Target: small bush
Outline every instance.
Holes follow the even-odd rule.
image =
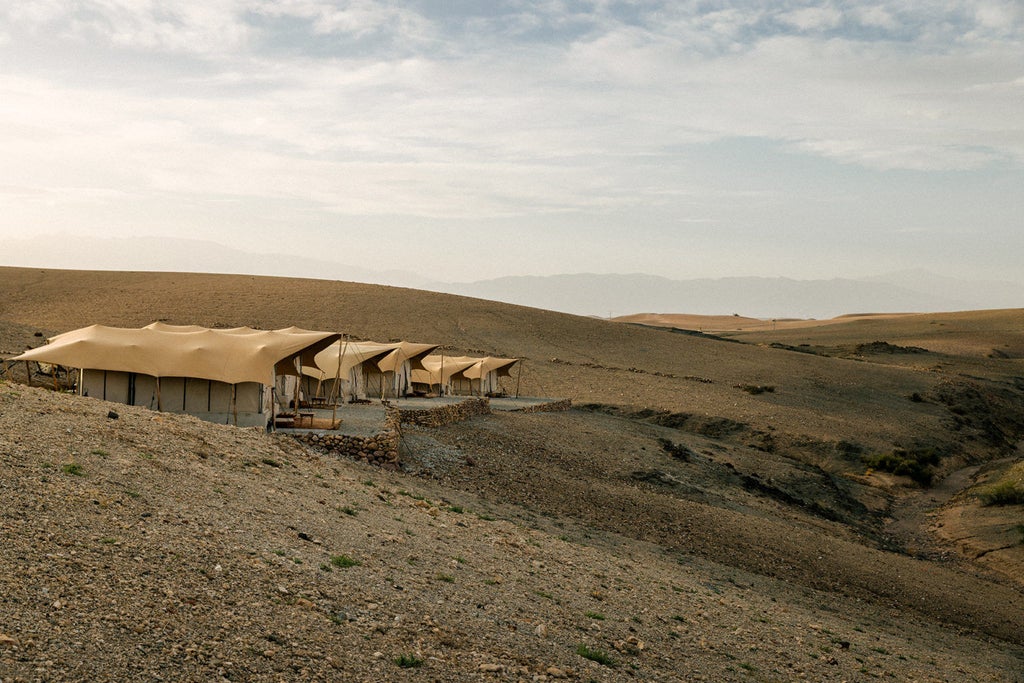
[[[985,489],[979,493],[979,498],[983,506],[998,506],[1024,504],[1024,488],[1019,488],[1014,481],[1006,480]]]
[[[939,464],[939,454],[935,449],[931,448],[911,450],[897,449],[890,453],[864,457],[863,460],[869,467],[902,476],[908,476],[921,486],[930,486],[935,476],[931,466]]]
[[[736,385],[736,387],[752,395],[756,395],[764,393],[774,393],[775,387],[771,385]]]
[[[585,612],[585,616],[591,619],[601,621],[605,620],[607,618],[602,614],[591,611]]]
[[[76,463],[67,463],[62,466],[62,471],[66,474],[77,476],[84,476],[84,468],[80,464]]]
[[[580,656],[608,667],[614,667],[618,664],[610,655],[602,650],[590,648],[584,644],[580,644],[576,649],[576,653]]]
[[[334,567],[343,568],[348,568],[360,565],[362,563],[357,560],[344,555],[335,555],[337,556],[332,556],[330,562]]]
[[[412,654],[402,654],[395,658],[394,661],[400,668],[416,668],[422,666],[423,660]]]
[[[261,460],[262,463],[275,468],[281,468],[281,463],[271,458],[267,457]]]

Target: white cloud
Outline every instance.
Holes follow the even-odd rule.
[[[29,0],[0,8],[0,22],[10,38],[0,44],[0,59],[20,65],[0,77],[0,182],[9,226],[44,204],[90,208],[130,201],[143,208],[242,197],[241,205],[299,206],[319,224],[356,216],[467,220],[514,216],[523,223],[576,215],[581,226],[620,212],[659,212],[666,225],[726,225],[737,216],[750,223],[787,189],[731,180],[750,159],[724,160],[722,177],[710,180],[694,159],[694,148],[716,141],[748,138],[783,143],[804,158],[823,158],[866,169],[962,170],[1024,166],[1024,123],[1019,115],[1024,80],[1019,69],[1024,40],[1020,6],[1011,3],[890,0],[867,3],[786,2],[758,7],[724,3],[707,13],[688,3],[635,3],[624,12],[620,3],[519,2],[482,6],[476,16],[426,15],[398,2],[273,0],[83,0],[75,4]],[[53,36],[45,60],[20,55],[45,33]],[[811,200],[793,187],[789,207]]]

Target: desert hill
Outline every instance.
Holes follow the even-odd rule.
[[[937,680],[1020,679],[1024,605],[1018,570],[1024,548],[1008,517],[981,519],[969,487],[1012,474],[1022,433],[1022,361],[1012,357],[1018,312],[932,315],[961,332],[960,347],[929,348],[916,327],[844,332],[824,343],[766,336],[742,343],[720,337],[633,326],[460,297],[351,283],[230,276],[0,269],[0,348],[14,352],[43,336],[92,323],[135,326],[153,322],[330,329],[365,338],[430,340],[456,350],[526,357],[522,393],[571,397],[579,408],[564,415],[491,415],[443,429],[407,429],[403,439],[407,474],[390,475],[302,450],[289,440],[129,409],[110,421],[103,403],[2,384],[0,451],[13,476],[5,482],[4,524],[19,540],[4,550],[9,567],[3,625],[13,643],[0,643],[0,657],[22,676],[49,660],[61,676],[104,669],[72,644],[125,638],[157,673],[184,661],[196,677],[223,670],[228,678],[347,674],[359,681],[398,676],[400,654],[420,652],[423,676],[441,680],[554,676],[607,680],[737,679],[849,679],[878,675]],[[930,487],[866,464],[866,457],[899,453],[926,463]],[[33,591],[33,582],[83,596],[75,617]],[[613,669],[575,653],[579,644],[602,649],[619,660]],[[339,552],[362,560],[357,568],[321,570]],[[1003,356],[960,352],[1002,339]],[[59,579],[69,566],[88,569],[92,578]],[[112,618],[86,627],[85,615],[105,612]],[[40,619],[67,630],[38,635]],[[106,597],[107,586],[126,586],[124,597]],[[67,500],[67,514],[56,514],[55,500]],[[156,579],[151,590],[138,572]]]

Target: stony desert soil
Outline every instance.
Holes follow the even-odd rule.
[[[340,330],[361,338],[439,341],[452,349],[526,357],[523,393],[573,397],[578,409],[563,414],[497,414],[438,429],[406,428],[402,442],[406,472],[390,474],[305,449],[290,439],[128,408],[70,396],[13,383],[25,368],[13,367],[0,387],[0,453],[5,471],[0,517],[6,541],[0,550],[0,680],[629,680],[1024,680],[1024,544],[1013,541],[1021,507],[981,508],[972,490],[1017,471],[1024,428],[1024,369],[1016,352],[1024,313],[942,314],[887,329],[880,319],[864,332],[830,324],[827,336],[727,339],[612,323],[444,295],[347,283],[204,275],[71,272],[0,268],[0,348],[14,353],[54,333],[96,322],[135,327],[152,321]],[[864,467],[866,455],[916,447],[939,454],[931,487]]]

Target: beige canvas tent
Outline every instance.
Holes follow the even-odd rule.
[[[38,361],[80,370],[78,392],[82,395],[169,412],[188,413],[207,420],[244,426],[266,425],[273,416],[272,393],[276,375],[298,375],[303,363],[312,362],[316,353],[339,338],[338,334],[292,328],[268,331],[249,328],[211,329],[195,326],[176,326],[154,323],[141,329],[128,329],[95,325],[55,336],[46,345],[31,350],[11,360]]]
[[[462,372],[476,364],[480,359],[476,358],[443,356],[439,355],[425,357],[421,362],[422,368],[413,370],[412,379],[414,386],[426,392],[435,392],[439,395],[449,395],[453,393],[452,383],[454,378],[463,378]]]
[[[383,343],[360,341],[339,340],[315,355],[313,363],[303,366],[303,373],[307,378],[304,385],[306,393],[311,396],[320,396],[339,400],[364,399],[371,397],[390,398],[405,396],[412,392],[412,372],[422,368],[422,359],[435,349],[438,345],[407,342]]]
[[[422,360],[423,371],[413,372],[413,381],[418,384],[441,387],[444,394],[479,395],[493,395],[501,392],[500,377],[511,377],[511,367],[520,361],[516,359],[489,357],[480,358],[468,357],[431,356]]]

